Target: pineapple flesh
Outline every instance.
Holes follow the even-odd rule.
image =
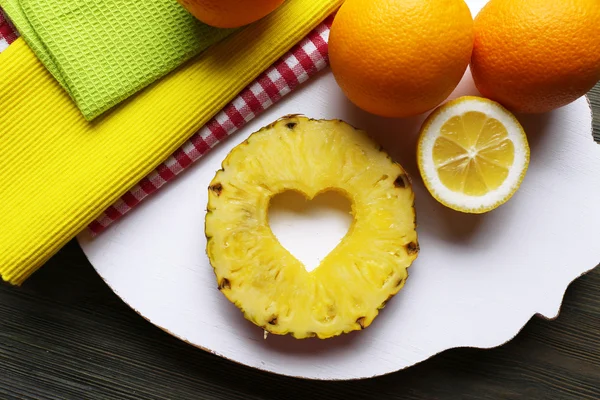
[[[297,338],[313,337],[328,338],[368,327],[388,300],[402,288],[408,276],[407,269],[418,255],[414,195],[409,178],[401,166],[395,163],[364,133],[339,120],[312,120],[298,116],[287,116],[253,134],[229,153],[210,185],[205,230],[207,238],[207,253],[216,276],[219,290],[242,311],[246,318],[270,333],[279,335],[290,334]],[[335,249],[311,272],[279,243],[269,226],[268,213],[271,197],[288,190],[298,191],[310,199],[325,191],[332,190],[339,191],[351,200],[354,220],[348,232]]]

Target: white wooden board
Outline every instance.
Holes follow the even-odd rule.
[[[546,115],[520,118],[529,136],[532,154],[530,169],[520,190],[506,205],[484,216],[463,215],[437,204],[422,186],[414,160],[416,133],[425,116],[406,120],[383,119],[363,112],[347,102],[328,70],[255,119],[176,180],[159,191],[96,239],[83,232],[78,238],[88,258],[105,281],[129,305],[154,324],[193,345],[248,366],[280,374],[317,379],[352,379],[376,376],[409,367],[447,349],[464,346],[486,348],[498,346],[513,338],[535,313],[553,319],[558,313],[566,286],[600,262],[597,234],[600,223],[600,147],[592,141],[591,111],[586,98]],[[204,221],[208,184],[228,152],[252,133],[285,114],[300,113],[313,118],[339,118],[371,133],[411,174],[415,185],[421,252],[404,289],[388,305],[368,329],[325,341],[272,336],[263,340],[263,331],[245,320],[240,312],[218,291],[214,275],[205,253]],[[278,201],[272,212],[272,228],[287,248],[311,267],[333,248],[350,223],[345,209],[334,195],[315,200],[312,209],[292,197]],[[452,98],[465,94],[477,94],[468,72]],[[474,15],[485,1],[470,1]]]

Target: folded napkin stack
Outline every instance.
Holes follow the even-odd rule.
[[[144,31],[137,22],[130,27],[111,8],[97,8],[99,4],[110,4],[135,15],[134,6],[141,7],[141,2],[121,1],[53,0],[44,2],[32,0],[0,0],[27,41],[18,39],[0,54],[0,98],[4,99],[0,113],[0,275],[12,284],[20,284],[70,239],[101,215],[147,176],[155,171],[166,181],[161,164],[173,154],[192,137],[199,146],[198,154],[191,153],[190,161],[218,141],[196,132],[207,124],[211,119],[262,73],[317,26],[341,4],[342,0],[288,0],[275,12],[262,20],[233,32],[212,32],[212,28],[198,27],[187,33],[195,35],[202,30],[202,46],[170,55],[149,69],[140,68],[138,57],[146,56],[125,49],[133,43],[117,39],[142,32],[133,45],[147,45],[149,54],[156,50],[153,39],[167,46],[170,40],[156,39],[157,32]],[[103,45],[90,32],[103,28],[103,37],[113,36],[112,46],[96,48]],[[188,15],[183,13],[179,16],[163,15],[171,21],[164,24],[164,30],[181,23]],[[291,85],[305,78],[298,67],[288,78]],[[149,0],[142,4],[153,3],[178,7],[174,0]],[[245,120],[272,100],[264,100],[251,113],[245,112]],[[104,27],[98,26],[99,11],[109,22]],[[243,124],[237,116],[229,116],[236,126]],[[121,23],[109,23],[116,14]],[[115,53],[121,59],[115,63],[111,58]],[[246,102],[255,102],[246,93]],[[188,161],[177,159],[184,167]],[[276,72],[287,74],[285,67]],[[308,63],[305,58],[295,64]],[[93,76],[97,67],[98,77]]]

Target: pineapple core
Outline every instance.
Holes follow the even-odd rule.
[[[402,288],[408,276],[407,270],[419,253],[413,192],[410,181],[402,167],[393,161],[364,133],[341,121],[310,120],[304,117],[290,116],[281,119],[255,133],[231,151],[210,185],[206,219],[207,253],[215,272],[219,290],[242,311],[246,318],[270,333],[279,335],[290,334],[297,338],[318,337],[324,339],[368,327],[385,303]],[[348,232],[335,249],[323,259],[319,267],[310,272],[288,251],[279,243],[269,226],[268,209],[272,197],[288,190],[298,191],[310,199],[327,190],[340,191],[351,201],[354,220]]]

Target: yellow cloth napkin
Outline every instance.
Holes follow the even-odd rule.
[[[0,141],[0,273],[3,279],[13,284],[20,284],[50,257],[131,187],[156,167],[258,75],[275,61],[341,4],[344,0],[288,0],[274,13],[234,34],[106,114],[91,122],[86,121],[68,95],[52,77],[21,38],[0,55]]]

